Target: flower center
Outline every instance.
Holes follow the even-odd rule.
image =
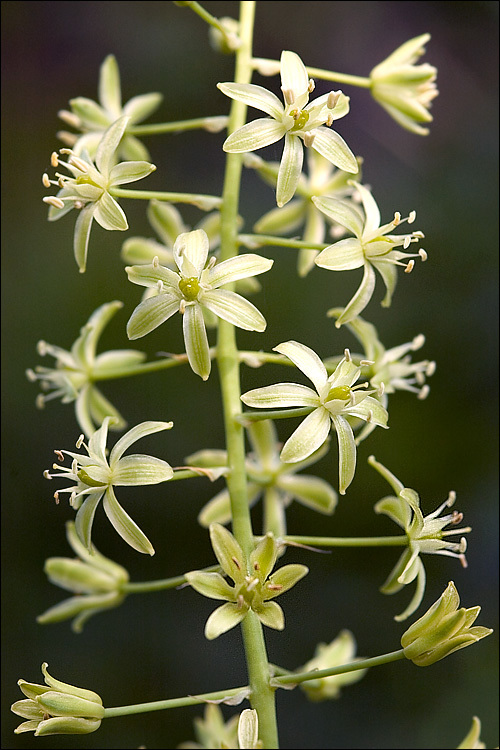
[[[179,283],[179,288],[182,293],[184,297],[187,301],[192,301],[196,299],[200,290],[198,279],[196,277],[182,278]]]
[[[326,401],[329,401],[333,399],[345,400],[345,401],[349,399],[351,394],[351,387],[344,385],[342,386],[338,386],[331,388],[328,394]]]
[[[291,128],[291,132],[301,130],[305,126],[309,119],[309,115],[307,111],[303,110],[297,110],[292,115],[295,121],[294,126]]]
[[[106,486],[106,483],[96,480],[89,476],[89,475],[84,469],[80,469],[77,473],[78,479],[85,484],[92,487],[97,487]]]

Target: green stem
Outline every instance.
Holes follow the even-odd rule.
[[[227,123],[227,117],[223,116],[212,116],[179,121],[134,126],[127,129],[127,134],[138,136],[183,132],[188,130],[203,129],[213,132],[218,132],[226,127]]]
[[[282,541],[290,543],[311,546],[340,547],[371,547],[394,546],[408,546],[408,537],[405,535],[381,537],[324,537],[306,536],[286,535],[282,537]]]
[[[147,191],[119,188],[110,188],[109,194],[117,198],[126,198],[144,200],[156,200],[177,203],[185,203],[194,205],[202,210],[207,211],[217,208],[221,205],[221,198],[215,196],[200,194],[153,191]]]
[[[286,409],[273,411],[251,412],[243,412],[235,418],[242,424],[245,425],[254,421],[273,419],[271,420],[293,417],[298,417],[307,415],[313,411],[314,407],[300,407],[293,409]]]
[[[202,7],[199,3],[192,0],[186,0],[177,4],[188,7],[191,9],[201,18],[207,23],[221,32],[229,44],[230,40],[227,31],[219,20]]]
[[[237,346],[234,326],[221,319],[218,330],[217,359],[219,371],[226,437],[226,443],[230,472],[227,483],[231,501],[232,523],[233,532],[247,559],[254,547],[254,541],[248,499],[246,480],[244,428],[237,420],[242,410],[239,371],[240,358]],[[270,687],[268,661],[262,627],[256,615],[250,610],[241,624],[251,692],[251,706],[257,710],[259,721],[259,736],[265,748],[278,748],[278,740],[274,696],[274,690]],[[221,261],[234,257],[238,254],[237,224],[242,165],[241,154],[228,154],[226,162],[221,213]],[[235,82],[249,84],[252,74],[251,60],[255,4],[254,0],[240,1],[240,32],[241,44],[236,54]],[[245,125],[246,105],[237,101],[232,101],[229,118],[228,134]]]
[[[120,587],[120,591],[126,594],[143,593],[147,593],[166,590],[178,587],[187,582],[185,575],[183,575],[164,579],[160,579],[152,581],[129,583],[124,584]],[[219,572],[221,569],[219,565],[215,565],[202,569],[205,572]]]
[[[234,688],[197,695],[151,702],[117,707],[106,708],[104,714],[104,718],[111,718],[148,712],[201,704],[211,701],[219,701],[236,695],[243,692],[248,692],[248,686]]]
[[[248,234],[243,234],[238,236],[239,242],[249,248],[254,248],[267,245],[274,246],[281,246],[300,249],[323,251],[328,245],[324,243],[316,243],[277,236],[270,235]]]
[[[370,78],[340,73],[312,67],[306,66],[308,75],[324,80],[356,86],[364,88],[370,88],[371,84]],[[263,70],[269,70],[277,73],[279,72],[280,65],[279,61],[270,59],[260,58],[253,58],[252,63],[253,67],[264,75],[269,75],[269,73],[264,73]]]
[[[277,687],[288,685],[293,685],[310,680],[333,676],[393,662],[404,658],[404,650],[400,649],[383,655],[366,659],[360,659],[354,662],[330,668],[280,676],[272,678],[272,684]]]

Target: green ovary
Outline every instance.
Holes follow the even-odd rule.
[[[290,131],[296,131],[300,130],[305,126],[309,119],[309,114],[303,110],[295,116],[294,115],[295,122]]]
[[[184,297],[187,301],[192,301],[196,299],[200,290],[198,279],[196,277],[182,278],[179,283],[179,288],[182,293]]]
[[[350,398],[351,390],[349,386],[343,385],[345,386],[341,386],[333,387],[329,392],[326,400],[329,401],[335,399],[343,400],[347,400]]]

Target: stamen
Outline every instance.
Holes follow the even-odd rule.
[[[450,508],[454,503],[456,499],[456,492],[454,491],[450,491],[448,495],[447,503]]]
[[[371,360],[360,360],[360,365],[363,366],[370,366],[374,364],[375,364],[375,362]]]
[[[464,554],[460,554],[462,555],[459,555],[460,563],[461,561],[462,566],[464,569],[468,567],[468,565]]]
[[[51,184],[50,180],[47,173],[44,173],[42,176],[42,183],[44,187],[49,188]]]
[[[81,122],[80,118],[73,113],[69,111],[65,110],[60,110],[58,113],[58,117],[68,124],[77,129],[81,128]]]
[[[164,284],[162,280],[158,280],[157,285],[157,290],[160,295],[162,293],[164,288]]]
[[[295,101],[295,97],[294,92],[292,89],[283,89],[282,87],[283,98],[284,96],[285,103],[289,106],[293,105]]]
[[[373,412],[370,410],[368,410],[368,413],[366,421],[368,423],[372,421],[373,417]]]
[[[30,382],[35,382],[37,379],[36,373],[30,368],[28,368],[25,372],[25,374],[28,380],[32,381]]]
[[[76,448],[79,449],[82,445],[85,438],[84,434],[82,432],[76,442]]]
[[[429,385],[425,384],[421,389],[416,397],[420,400],[422,400],[426,399],[430,391],[430,389]]]
[[[152,261],[152,264],[154,268],[158,268],[160,264],[159,261],[159,257],[157,256],[155,256]]]
[[[409,224],[413,223],[415,221],[416,217],[416,211],[414,210],[410,212],[410,213],[407,220]]]
[[[259,579],[254,577],[254,578],[248,576],[244,579],[247,581],[247,592],[251,592],[252,590],[256,588],[257,584],[259,583]]]
[[[415,263],[414,259],[410,260],[406,266],[404,273],[411,273],[412,269],[413,270]]]
[[[59,165],[59,160],[58,155],[56,152],[52,152],[50,159],[51,163],[51,166],[55,168],[56,167]]]
[[[53,478],[49,471],[50,470],[44,470],[43,473],[43,477],[50,480]]]
[[[325,124],[327,127],[331,127],[334,121],[334,118],[332,114],[330,113],[328,116],[326,122],[325,120]]]
[[[346,361],[351,361],[351,358],[350,351],[347,347],[344,351],[344,356]]]
[[[315,138],[315,137],[314,133],[306,132],[303,137],[304,145],[307,147],[311,147]]]
[[[51,197],[45,197],[41,200],[46,203],[53,206],[54,207],[60,209],[64,208],[64,203],[61,199],[54,196],[49,196]]]
[[[423,239],[425,236],[423,232],[417,230],[412,233],[415,238]]]
[[[278,591],[282,590],[283,586],[284,585],[278,584],[274,584],[268,583],[270,584],[267,584],[266,588],[271,591]]]
[[[254,569],[255,571],[259,571],[260,570],[260,566],[258,562],[256,561],[254,564]]]
[[[38,395],[35,400],[35,404],[37,409],[43,409],[45,405],[45,400],[42,394],[38,394]]]
[[[59,493],[60,492],[56,491],[53,496],[55,501],[56,505],[58,505],[60,501],[59,497]]]
[[[237,607],[238,609],[242,609],[244,606],[244,598],[242,594],[239,594],[238,596]]]
[[[428,376],[432,376],[434,373],[436,369],[436,362],[434,361],[430,361],[426,369],[425,374]]]
[[[315,83],[314,79],[310,78],[308,82],[308,92],[311,93],[314,91],[315,87]]]
[[[341,92],[339,91],[332,91],[328,94],[327,101],[327,106],[330,110],[334,109],[340,97]]]
[[[217,261],[218,260],[214,257],[216,256],[212,256],[209,261],[207,268],[208,270],[212,269],[215,265]]]
[[[423,334],[419,334],[413,339],[412,344],[412,350],[416,350],[422,347],[425,342],[425,337]]]
[[[409,246],[411,243],[411,237],[410,235],[406,235],[403,244],[403,249],[406,250]]]
[[[396,227],[401,221],[401,216],[400,212],[395,212],[393,222]]]
[[[427,260],[428,256],[425,250],[421,248],[420,248],[418,252],[418,253],[424,263]]]
[[[378,396],[382,396],[384,394],[385,390],[385,384],[382,382],[381,381],[377,394]]]
[[[241,570],[241,565],[237,558],[233,556],[232,558],[231,558],[238,570]]]
[[[179,310],[180,314],[184,314],[185,313],[186,303],[184,299],[181,299],[179,305]]]
[[[58,457],[59,461],[64,462],[64,456],[62,452],[60,450],[56,449],[57,450],[54,450],[55,455]]]

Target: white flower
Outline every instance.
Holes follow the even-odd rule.
[[[179,273],[160,265],[156,258],[151,265],[139,265],[125,268],[131,282],[147,287],[155,287],[160,294],[142,301],[134,311],[128,323],[127,332],[130,339],[142,337],[155,329],[178,311],[183,314],[183,329],[187,355],[193,371],[205,380],[210,376],[211,364],[206,330],[202,308],[206,308],[217,316],[245,330],[264,331],[266,326],[266,320],[253,304],[235,292],[219,289],[224,285],[265,272],[271,268],[273,261],[254,254],[245,254],[217,263],[213,257],[206,268],[209,249],[209,241],[206,233],[200,229],[180,234],[174,243],[173,254]]]
[[[339,449],[339,492],[344,495],[354,476],[356,463],[356,448],[353,431],[346,417],[356,417],[383,427],[387,426],[387,411],[377,400],[369,395],[375,391],[360,391],[364,384],[352,387],[359,377],[361,368],[353,363],[348,350],[330,378],[323,363],[316,353],[308,347],[295,341],[288,341],[273,349],[289,358],[313,383],[316,389],[293,383],[282,383],[252,390],[240,397],[246,405],[259,408],[310,407],[311,412],[286,442],[280,454],[281,459],[286,462],[302,461],[319,449],[327,439],[332,425],[337,434]]]
[[[302,170],[303,156],[302,140],[306,146],[314,149],[339,168],[357,175],[358,166],[355,156],[338,133],[329,129],[333,122],[349,112],[349,99],[340,91],[332,91],[309,103],[309,96],[315,85],[309,78],[303,62],[295,52],[283,51],[281,55],[281,87],[284,99],[284,105],[273,92],[255,84],[219,83],[218,88],[229,97],[260,110],[271,116],[252,121],[232,133],[223,144],[223,149],[230,153],[242,153],[262,148],[285,138],[285,144],[278,176],[276,197],[278,206],[283,206],[293,197]]]

